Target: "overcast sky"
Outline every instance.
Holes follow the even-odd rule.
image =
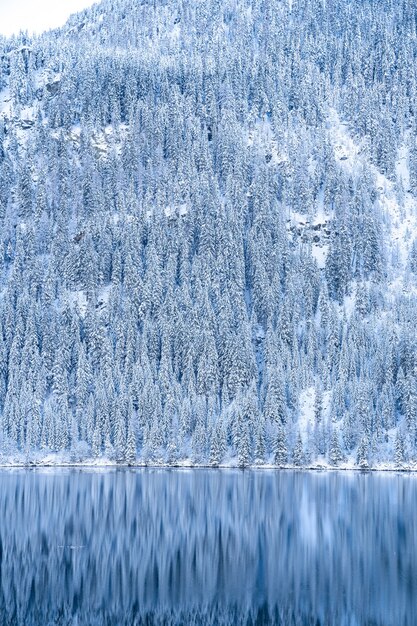
[[[45,30],[63,25],[71,14],[92,5],[97,0],[0,0],[0,33],[4,35],[10,35],[16,33],[22,30],[39,33]]]

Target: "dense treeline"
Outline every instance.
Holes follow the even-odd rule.
[[[360,0],[239,1],[219,2],[108,0],[72,18],[64,28],[31,40],[25,35],[0,41],[0,88],[3,100],[0,122],[0,374],[1,448],[3,455],[65,452],[74,460],[104,455],[118,461],[176,462],[187,457],[198,463],[219,464],[232,457],[241,465],[266,462],[304,464],[326,459],[334,466],[352,457],[362,466],[384,460],[401,464],[417,458],[416,319],[415,279],[417,250],[405,228],[395,240],[392,227],[405,221],[417,191],[416,98],[416,8],[411,0]],[[354,159],[337,153],[337,140],[342,126],[360,149]],[[314,407],[302,407],[303,391],[311,389]],[[380,182],[393,187],[389,206]],[[401,153],[406,155],[403,170],[397,166]]]

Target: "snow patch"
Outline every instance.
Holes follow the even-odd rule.
[[[289,160],[287,155],[280,152],[278,148],[278,144],[269,119],[265,118],[265,119],[257,121],[253,127],[249,130],[246,141],[247,147],[255,150],[260,154],[262,154],[267,162],[273,165],[281,165],[287,163]]]
[[[349,128],[347,122],[341,121],[338,112],[333,108],[330,107],[327,120],[327,125],[333,145],[334,152],[336,161],[340,161],[345,168],[352,172],[358,169],[360,162],[360,155],[362,155],[364,150],[364,143],[363,141],[358,145],[352,138],[349,133]]]
[[[183,204],[175,205],[167,205],[164,209],[165,216],[170,219],[174,219],[178,217],[184,217],[188,212],[188,208],[186,203],[181,203]],[[147,216],[150,217],[150,215]]]
[[[7,87],[0,92],[0,117],[7,118],[11,116],[12,104],[12,100],[9,87]]]
[[[71,305],[78,308],[80,313],[81,317],[84,317],[86,313],[88,304],[86,293],[82,290],[77,290],[79,291],[74,291],[68,292],[68,299]]]
[[[308,431],[313,428],[314,424],[315,389],[312,385],[301,392],[299,401],[300,411],[298,424],[301,437],[305,446],[307,442]]]
[[[326,259],[328,254],[328,250],[329,246],[328,245],[320,246],[313,244],[312,249],[312,255],[313,257],[316,261],[317,265],[321,270],[325,268]]]

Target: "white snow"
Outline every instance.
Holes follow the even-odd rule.
[[[81,316],[84,317],[86,312],[88,303],[86,293],[82,290],[68,292],[68,300],[72,305],[77,307],[79,311]]]
[[[328,251],[328,245],[321,246],[321,247],[315,244],[313,244],[312,249],[312,254],[316,261],[319,268],[320,269],[324,269]]]
[[[177,217],[182,217],[186,215],[188,211],[188,208],[186,203],[181,203],[183,204],[175,205],[169,205],[165,206],[164,211],[166,217],[173,219]]]
[[[9,87],[7,87],[0,92],[0,117],[7,118],[11,117],[11,106],[12,108],[11,97]]]
[[[307,442],[307,434],[309,427],[312,429],[314,425],[314,415],[315,393],[315,389],[311,386],[301,392],[299,401],[300,407],[299,419],[298,424],[302,440],[305,446]]]
[[[179,23],[175,24],[170,33],[170,38],[174,40],[179,40],[181,33],[181,28]]]
[[[348,320],[350,318],[353,312],[355,307],[356,293],[356,284],[352,287],[352,292],[344,297],[343,305],[342,307],[342,311]]]
[[[112,287],[111,283],[101,288],[98,293],[97,298],[97,308],[101,313],[105,311],[107,309]]]
[[[121,155],[121,139],[125,137],[129,129],[129,127],[125,124],[121,124],[116,128],[111,125],[107,125],[102,131],[94,133],[91,139],[91,145],[99,151],[102,156],[107,156],[111,148],[115,149],[117,154]]]
[[[333,146],[336,161],[340,161],[343,166],[351,171],[357,170],[361,163],[360,157],[364,151],[364,142],[357,144],[352,138],[349,133],[349,128],[347,123],[340,120],[338,112],[333,108],[330,107],[327,120],[327,126]]]
[[[289,217],[287,221],[288,236],[294,241],[297,235],[302,242],[309,241],[311,245],[311,252],[317,263],[319,269],[324,269],[329,247],[328,242],[328,237],[325,231],[325,226],[330,220],[330,216],[324,212],[322,201],[319,197],[318,208],[313,219],[305,214],[303,214],[293,211],[289,211]],[[317,225],[321,227],[316,229]],[[314,240],[318,237],[318,241]]]
[[[0,458],[0,468],[10,471],[16,471],[21,468],[36,466],[38,473],[48,473],[55,468],[68,468],[77,467],[99,472],[104,471],[110,471],[119,467],[128,467],[126,463],[118,463],[106,457],[94,458],[90,457],[83,460],[74,460],[69,452],[59,453],[38,453],[29,458],[22,453]],[[172,464],[164,462],[145,463],[139,459],[132,467],[137,468],[143,468],[147,467],[160,469],[173,468],[183,471],[197,470],[201,468],[210,468],[210,465],[195,463],[191,458],[182,458]],[[323,471],[346,471],[351,472],[362,471],[355,465],[354,454],[336,467],[330,465],[323,456],[304,468],[300,471],[310,470]],[[400,471],[417,472],[417,463],[413,461],[404,464],[400,470],[393,462],[380,461],[373,464],[368,471],[375,471],[396,472]],[[250,467],[250,471],[265,471],[278,469],[271,461]],[[220,469],[224,470],[237,468],[238,466],[236,458],[229,458],[213,470]],[[284,469],[279,468],[279,471],[300,470],[300,468],[289,464]]]
[[[289,161],[288,156],[279,150],[277,141],[269,119],[265,118],[265,119],[257,121],[249,131],[247,136],[246,143],[247,147],[255,150],[264,156],[270,158],[269,163],[271,164],[280,165]]]

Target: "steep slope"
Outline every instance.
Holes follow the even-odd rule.
[[[408,60],[417,56],[416,11],[411,0],[397,2],[300,0],[290,3],[283,0],[215,2],[106,0],[71,18],[64,27],[31,40],[24,36],[0,41],[0,452],[4,462],[125,462],[252,465],[413,466],[417,458],[416,245],[417,149],[415,138],[416,69]]]

